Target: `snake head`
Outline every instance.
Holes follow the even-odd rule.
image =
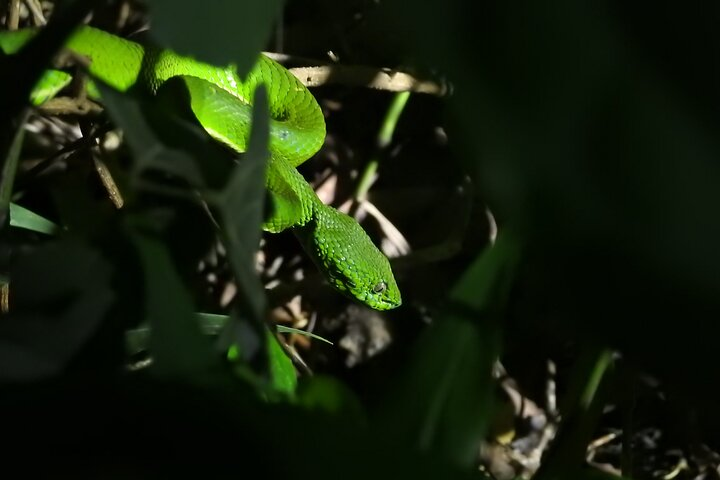
[[[379,250],[359,224],[355,220],[341,212],[329,207],[322,209],[322,213],[316,213],[316,217],[309,240],[308,251],[314,254],[316,262],[334,288],[347,296],[376,310],[388,310],[400,306],[402,302],[400,292],[387,257]]]

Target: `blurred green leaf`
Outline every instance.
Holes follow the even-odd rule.
[[[33,212],[15,203],[10,203],[10,225],[18,228],[22,228],[41,233],[50,234],[58,233],[59,228],[56,224]]]
[[[193,314],[193,306],[188,293],[179,279],[167,248],[160,239],[138,230],[130,233],[140,255],[144,269],[146,317],[151,329],[149,348],[153,359],[152,370],[160,375],[182,378],[202,382],[212,371],[220,368],[219,356],[214,352],[208,339],[202,334]]]
[[[284,2],[280,0],[248,0],[240,2],[232,0],[216,0],[210,4],[205,4],[190,2],[180,3],[170,0],[153,0],[148,3],[154,20],[151,35],[161,44],[183,54],[193,56],[208,63],[219,65],[236,64],[241,78],[247,73],[255,61],[259,52],[265,48],[276,19],[280,16]]]
[[[66,240],[47,244],[28,253],[19,254],[9,271],[10,313],[2,318],[0,326],[0,381],[25,381],[42,379],[62,373],[92,335],[100,328],[115,299],[111,283],[112,268],[98,250],[83,242]]]
[[[205,335],[218,335],[226,325],[230,319],[230,315],[203,313],[197,313],[196,316],[202,331]],[[131,329],[126,332],[126,347],[129,354],[134,355],[146,350],[151,329],[147,326],[140,327]],[[277,324],[276,329],[278,333],[292,333],[309,337],[332,345],[332,342],[322,337],[306,331]]]
[[[455,86],[446,108],[449,140],[496,218],[514,226],[525,238],[528,251],[519,279],[524,294],[515,306],[518,329],[548,340],[602,339],[673,385],[679,394],[702,388],[691,399],[716,420],[710,430],[718,430],[717,394],[706,378],[718,374],[715,339],[720,333],[719,323],[707,320],[720,316],[720,228],[715,207],[720,204],[720,147],[716,114],[720,100],[720,73],[712,60],[720,54],[716,11],[662,4],[650,11],[630,2],[554,2],[550,5],[531,1],[517,3],[457,1],[449,9],[445,1],[433,0],[417,5],[409,22],[405,1],[384,2],[384,40],[401,43],[419,63],[443,72]],[[679,368],[672,351],[683,345],[684,365],[708,365],[712,369]],[[648,330],[646,318],[655,319]]]
[[[309,377],[305,377],[299,382],[296,397],[294,403],[308,409],[319,410],[343,419],[342,421],[363,424],[368,420],[363,407],[356,395],[344,383],[333,377],[326,375],[314,375]]]
[[[176,175],[187,182],[189,186],[202,188],[199,197],[212,203],[216,196],[207,188],[222,188],[233,165],[235,154],[222,147],[199,126],[189,107],[189,95],[200,89],[214,88],[209,82],[200,81],[197,85],[177,79],[164,85],[155,101],[121,94],[101,86],[102,97],[113,117],[124,130],[135,159],[136,185],[140,175],[148,170],[158,170]],[[245,360],[258,359],[257,355],[265,351],[266,343],[260,330],[262,326],[259,321],[263,310],[263,290],[252,269],[252,260],[259,243],[260,227],[257,219],[258,228],[246,228],[254,223],[243,217],[242,208],[222,217],[219,225],[221,234],[230,237],[228,248],[232,266],[242,292],[236,308],[249,309],[253,327],[238,326],[231,322],[226,325],[227,335],[221,336],[221,351],[239,342]],[[251,197],[264,194],[264,162],[257,169],[260,175],[246,178],[250,182],[256,182],[240,194],[249,195],[241,199],[261,209],[263,202]],[[182,310],[183,317],[191,316],[186,326],[199,334],[199,329],[192,314],[192,306],[185,301]],[[230,182],[240,174],[242,178],[253,167],[253,163],[244,159],[236,166]],[[200,369],[208,367],[206,354],[193,339]],[[174,189],[173,194],[179,194],[187,199],[198,199],[197,192]],[[265,372],[268,364],[266,359],[253,365],[257,372]],[[186,333],[185,337],[175,339],[183,343],[191,341],[196,333]],[[146,184],[146,188],[155,188],[160,195],[165,192],[162,185]],[[232,231],[233,222],[244,222],[241,227],[235,227],[238,233]],[[160,270],[174,267],[168,256],[167,263]],[[167,311],[163,315],[179,315],[180,311]],[[255,241],[242,243],[249,234]],[[180,369],[196,367],[189,365],[177,365]],[[160,248],[146,244],[144,248]],[[259,220],[261,211],[254,214]],[[231,228],[226,224],[230,216]],[[239,246],[244,248],[239,256]],[[253,290],[248,296],[248,287]],[[236,207],[231,201],[230,208]],[[226,212],[220,207],[221,214]]]
[[[122,129],[133,156],[132,173],[132,181],[136,184],[141,175],[149,171],[158,171],[167,173],[180,178],[194,188],[222,187],[232,164],[232,155],[216,143],[198,123],[188,110],[187,91],[181,81],[170,81],[161,88],[156,99],[141,98],[120,93],[98,82],[103,102],[114,122]],[[186,196],[191,196],[191,192],[186,192]]]
[[[499,354],[501,334],[499,319],[510,284],[509,280],[519,252],[511,237],[503,235],[476,260],[455,287],[451,301],[430,327],[423,331],[405,368],[399,375],[396,388],[380,418],[390,434],[414,445],[421,450],[436,454],[461,467],[469,467],[474,464],[480,444],[488,427],[493,411],[492,406],[494,385],[491,374],[492,367]]]
[[[27,418],[33,418],[47,428],[47,434],[38,448],[39,452],[68,453],[67,462],[52,463],[52,474],[59,476],[123,467],[132,472],[133,476],[180,477],[198,466],[199,453],[211,448],[212,471],[231,476],[239,470],[260,467],[266,477],[321,480],[341,478],[351,480],[366,480],[370,478],[422,478],[452,480],[485,478],[480,473],[456,468],[414,451],[407,445],[390,443],[367,429],[315,410],[310,410],[282,403],[269,404],[237,390],[211,387],[200,388],[181,382],[145,376],[121,375],[100,389],[83,378],[66,382],[4,389],[0,398],[0,409],[16,414],[6,416],[2,430],[22,449],[36,438],[36,433],[27,427]],[[108,444],[119,438],[134,438],[132,444],[90,464],[71,453],[90,451]],[[98,416],[98,405],[112,414]],[[148,452],[154,452],[151,465],[147,466]],[[171,445],[172,449],[159,449],[159,445]],[[238,466],[238,455],[242,456],[242,466]]]
[[[10,144],[0,149],[0,155],[6,153],[5,159],[3,157],[2,174],[0,181],[0,225],[5,226],[7,217],[9,214],[11,225],[13,220],[12,216],[13,205],[11,201],[19,158],[24,138],[24,134],[25,130],[24,125],[28,117],[28,112],[13,120],[8,120],[7,130],[3,133],[8,136]]]
[[[255,270],[255,256],[260,243],[265,199],[265,174],[268,160],[269,114],[265,87],[261,85],[256,89],[253,101],[252,122],[248,150],[237,163],[225,188],[210,197],[211,204],[218,212],[231,268],[238,284],[237,298],[231,314],[233,321],[229,323],[221,334],[221,344],[227,346],[236,345],[242,357],[255,364],[257,371],[265,373],[267,366],[264,316],[266,305],[264,288]],[[221,101],[228,93],[204,81],[199,87],[215,89],[215,94],[207,97]],[[232,118],[234,102],[222,102],[227,107],[221,110],[222,114]]]

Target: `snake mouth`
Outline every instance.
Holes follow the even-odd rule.
[[[396,308],[402,305],[402,301],[400,300],[396,301],[384,299],[380,299],[379,301],[382,310],[388,310]]]

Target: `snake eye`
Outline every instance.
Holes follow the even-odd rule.
[[[378,283],[373,287],[373,291],[376,295],[377,294],[383,293],[387,288],[387,286],[386,282],[382,281]]]

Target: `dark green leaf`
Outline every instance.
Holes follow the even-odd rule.
[[[263,322],[266,300],[263,287],[255,271],[255,255],[259,246],[262,229],[263,211],[265,195],[265,174],[269,154],[267,149],[269,134],[269,116],[265,86],[260,86],[255,93],[253,112],[252,128],[247,152],[237,164],[225,189],[212,198],[212,205],[218,210],[228,253],[229,260],[238,285],[238,302],[232,314],[234,321],[227,325],[221,339],[227,347],[234,345],[239,348],[241,356],[249,361],[258,362],[257,368],[264,372],[266,362],[263,358],[266,344],[265,335],[266,328]]]
[[[323,411],[347,421],[357,422],[363,425],[367,420],[366,415],[363,407],[356,395],[344,384],[331,376],[323,375],[316,375],[305,378],[299,383],[295,403],[309,409],[313,409]]]
[[[498,313],[503,307],[509,285],[508,278],[517,259],[518,251],[511,239],[504,236],[476,260],[454,289],[449,308],[421,336],[393,397],[383,413],[384,424],[394,436],[399,436],[424,451],[433,452],[462,467],[468,467],[473,464],[493,412],[492,405],[494,386],[491,375],[492,367],[499,354],[501,326],[498,320]]]
[[[64,241],[46,245],[30,253],[19,256],[9,272],[10,314],[2,318],[0,325],[0,378],[4,381],[11,380],[35,380],[58,374],[63,371],[92,335],[99,329],[115,298],[111,286],[111,267],[100,253],[86,243]]]
[[[154,20],[151,34],[161,44],[175,50],[179,53],[193,56],[208,63],[219,65],[236,64],[242,78],[255,61],[258,54],[266,45],[269,39],[272,27],[282,11],[283,0],[256,0],[239,2],[231,0],[216,0],[212,4],[180,3],[170,0],[151,0],[150,7]]]
[[[194,317],[193,306],[188,294],[177,275],[176,270],[166,246],[158,238],[136,231],[131,235],[140,255],[144,269],[146,319],[152,330],[150,337],[150,352],[153,358],[153,370],[159,375],[176,377],[199,381],[220,366],[219,356],[214,352],[210,342],[202,333]]]
[[[202,331],[205,335],[218,335],[225,327],[230,319],[230,315],[203,313],[195,314]],[[149,326],[143,326],[126,331],[126,344],[129,354],[133,355],[141,352],[147,349],[150,330]],[[300,329],[277,325],[276,329],[278,333],[292,333],[305,336],[319,340],[332,345],[332,342],[322,337]]]
[[[114,122],[123,130],[133,155],[133,180],[137,181],[139,176],[150,170],[165,172],[181,178],[191,187],[221,186],[232,164],[231,155],[220,147],[185,110],[187,95],[180,82],[171,82],[162,88],[157,102],[120,93],[98,83],[102,99]]]
[[[4,227],[6,223],[7,216],[10,215],[12,223],[12,211],[13,206],[11,201],[16,173],[25,130],[24,125],[28,115],[26,113],[14,121],[10,120],[4,133],[10,137],[10,144],[6,148],[0,148],[0,155],[6,152],[6,156],[3,160],[2,175],[0,179],[0,225]]]

